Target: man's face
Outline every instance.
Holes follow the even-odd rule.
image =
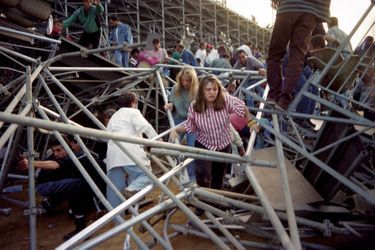
[[[56,159],[62,159],[68,156],[68,155],[64,148],[60,145],[55,145],[57,146],[52,146],[52,151]]]
[[[182,52],[183,48],[182,47],[178,45],[177,47],[176,45],[176,49],[178,52]]]
[[[160,46],[160,42],[153,42],[153,46],[154,50],[159,50]]]
[[[85,10],[87,10],[91,7],[92,3],[91,0],[83,0],[83,6]]]
[[[238,55],[238,56],[240,63],[244,65],[246,62],[246,57],[245,52],[244,54],[243,52]]]
[[[110,19],[109,22],[109,26],[112,28],[116,27],[116,24],[114,20]]]

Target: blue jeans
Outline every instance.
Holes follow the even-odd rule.
[[[130,191],[137,191],[141,190],[153,182],[137,165],[127,165],[125,166],[121,166],[110,169],[107,174],[108,177],[114,185],[119,191],[123,191],[125,188]],[[110,204],[115,207],[122,203],[122,202],[113,191],[112,189],[107,186],[107,198]],[[126,178],[125,173],[127,176]]]
[[[180,134],[179,137],[179,138],[180,143],[185,135],[186,135],[187,146],[194,147],[195,145],[196,135],[193,133],[188,133],[184,134]],[[196,172],[195,161],[194,161],[187,165],[187,170],[190,181],[196,181]],[[174,118],[175,125],[177,125],[183,122],[184,120],[185,119],[178,118]]]
[[[52,208],[57,206],[64,201],[68,200],[73,213],[77,215],[81,215],[85,214],[90,205],[92,200],[92,196],[90,192],[90,189],[85,180],[77,178],[68,178],[59,180],[41,183],[36,186],[36,191],[43,196],[48,198],[48,200]]]
[[[129,53],[126,51],[119,50],[115,50],[114,57],[115,55],[115,61],[117,64],[122,66],[123,67],[128,67],[129,63]]]
[[[296,112],[306,114],[313,114],[315,107],[316,102],[313,100],[303,95],[300,101],[296,107]],[[298,94],[306,83],[307,81],[303,74],[297,82],[294,92],[294,96],[297,96]],[[318,95],[318,88],[312,85],[311,84],[308,88],[308,92],[309,92],[315,95]]]

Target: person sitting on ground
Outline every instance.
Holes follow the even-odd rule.
[[[101,32],[100,23],[98,19],[99,15],[104,12],[104,8],[99,0],[83,0],[83,5],[79,8],[68,18],[63,22],[63,27],[66,28],[70,27],[75,22],[79,21],[83,28],[83,32],[79,40],[79,44],[90,49],[98,48],[99,47]]]
[[[193,101],[189,107],[187,121],[184,126],[179,126],[170,132],[170,139],[176,139],[179,133],[184,133],[188,132],[197,134],[195,147],[200,148],[207,149],[220,152],[231,153],[231,143],[234,139],[230,129],[229,114],[236,113],[241,116],[246,116],[249,125],[253,130],[257,127],[256,122],[252,120],[250,114],[243,101],[226,93],[221,83],[217,77],[213,75],[207,75],[201,79],[195,101]],[[198,185],[202,187],[207,187],[215,189],[221,189],[223,184],[224,177],[228,163],[200,160],[196,160],[196,176]]]
[[[151,179],[147,175],[143,170],[139,168],[129,156],[124,152],[121,149],[113,140],[109,140],[108,145],[106,161],[107,169],[107,175],[117,189],[123,192],[125,198],[129,198],[136,193],[152,183]],[[133,136],[142,137],[142,134],[146,134],[148,138],[152,138],[158,135],[152,126],[143,116],[138,108],[138,99],[135,93],[130,92],[126,92],[118,98],[118,103],[121,108],[115,113],[112,116],[108,123],[107,129],[111,132],[120,133],[125,136]],[[142,147],[130,143],[120,142],[131,154],[132,156],[137,158],[144,166],[148,166],[150,171],[151,171],[150,161]],[[111,205],[115,207],[122,203],[121,201],[110,187],[107,187],[107,198]],[[125,174],[127,175],[127,179],[125,179]]]
[[[73,213],[74,218],[75,228],[72,232],[65,235],[63,240],[67,240],[86,227],[85,216],[92,201],[92,197],[90,194],[90,188],[82,176],[73,162],[69,157],[66,151],[60,143],[55,138],[49,142],[53,153],[53,159],[41,161],[38,160],[34,161],[34,167],[41,170],[37,178],[36,191],[46,198],[42,203],[43,208],[49,213],[56,207],[64,201],[68,200]],[[19,165],[22,169],[26,170],[28,167],[28,159],[25,157],[20,160]]]

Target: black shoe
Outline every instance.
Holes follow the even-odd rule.
[[[83,227],[82,229],[77,229],[77,228],[75,229],[71,232],[67,234],[66,233],[63,237],[64,241],[67,241],[68,240],[81,231],[82,231]]]
[[[83,216],[78,218],[75,217],[74,220],[76,228],[71,232],[65,235],[64,236],[63,238],[65,241],[69,239],[75,235],[76,234],[83,230],[86,226],[85,217]]]

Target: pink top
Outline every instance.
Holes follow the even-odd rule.
[[[225,108],[220,110],[216,111],[212,108],[208,108],[202,113],[195,112],[194,107],[194,101],[190,106],[188,112],[188,117],[187,121],[185,125],[187,132],[196,133],[197,137],[197,141],[206,147],[211,150],[220,150],[228,146],[233,140],[233,136],[230,130],[230,123],[229,116],[231,113],[235,113],[240,116],[243,116],[245,111],[245,105],[243,101],[239,99],[228,94],[225,94]]]
[[[240,131],[246,126],[247,126],[248,122],[247,118],[243,116],[238,116],[237,114],[233,113],[231,115],[230,113],[230,118],[229,118],[231,123],[235,129],[235,130]]]

